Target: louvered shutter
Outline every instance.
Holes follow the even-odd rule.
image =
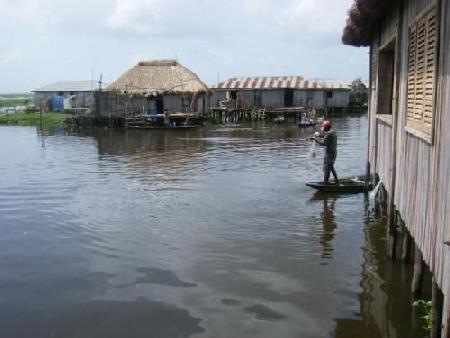
[[[437,51],[437,41],[436,12],[434,11],[427,16],[427,31],[426,54],[426,61],[424,77],[424,103],[423,114],[424,132],[431,135],[434,109],[434,101],[436,85]]]
[[[407,86],[407,111],[406,118],[407,125],[431,137],[432,131],[434,108],[434,96],[436,88],[437,45],[437,36],[438,32],[437,27],[436,8],[432,8],[411,27],[409,33],[408,77]]]

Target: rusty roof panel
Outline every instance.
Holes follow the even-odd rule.
[[[287,88],[296,89],[331,89],[350,90],[350,82],[346,81],[316,80],[310,80],[306,79],[301,76],[285,76],[279,77],[274,76],[272,77],[237,77],[229,79],[214,85],[210,88],[215,89],[241,89],[245,90],[248,89],[263,90],[278,89],[289,89]]]

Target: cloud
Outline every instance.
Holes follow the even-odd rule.
[[[27,61],[27,55],[24,50],[23,48],[19,47],[18,48],[8,49],[4,49],[0,51],[0,63],[5,64],[19,63],[22,62]]]
[[[315,77],[354,77],[366,74],[367,52],[341,46],[340,36],[351,0],[132,0],[80,0],[76,2],[65,0],[0,0],[0,39],[6,47],[0,51],[0,72],[4,81],[0,85],[0,90],[11,91],[11,85],[15,88],[34,88],[51,81],[90,76],[93,62],[97,64],[97,68],[112,79],[139,59],[179,57],[180,62],[192,68],[206,82],[215,82],[217,72],[222,76],[270,74],[311,74]],[[65,59],[65,51],[70,51],[70,60]],[[343,67],[334,67],[337,62]],[[33,78],[27,75],[33,71]]]
[[[230,51],[227,50],[214,47],[210,47],[208,50],[208,53],[212,56],[218,59],[221,63],[226,64],[231,64],[233,61],[233,57]]]
[[[280,38],[288,40],[292,40],[292,36],[299,40],[305,40],[305,34],[310,34],[317,38],[340,34],[345,20],[345,14],[352,0],[329,0],[325,1],[309,0],[284,0],[280,1],[268,0],[244,0],[243,5],[245,15],[253,21],[252,24],[260,30],[265,33],[279,34]]]
[[[115,7],[113,11],[107,20],[109,27],[116,29],[124,29],[134,31],[137,33],[146,33],[155,35],[160,34],[162,30],[159,24],[166,9],[170,8],[170,7],[174,1],[170,0],[117,0]]]
[[[66,0],[0,0],[0,11],[3,15],[0,25],[13,24],[18,21],[38,27],[77,34],[84,33],[120,38],[132,37],[149,39],[153,37],[190,38],[213,36],[220,38],[232,36],[243,36],[250,35],[255,31],[264,34],[278,35],[281,39],[293,36],[304,39],[305,33],[317,35],[340,34],[345,20],[345,14],[350,4],[351,0],[239,0],[222,1],[216,0],[104,0],[74,2]]]
[[[325,1],[309,0],[300,0],[296,1],[292,1],[289,6],[288,6],[281,11],[281,16],[283,19],[279,21],[284,27],[291,28],[299,28],[308,32],[323,33],[340,33],[345,22],[345,14],[348,7],[348,2],[340,0],[329,0]]]

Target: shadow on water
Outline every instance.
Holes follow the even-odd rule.
[[[413,265],[387,259],[386,243],[387,219],[368,215],[364,222],[364,237],[361,287],[362,291],[359,296],[360,302],[360,319],[340,318],[335,320],[335,338],[355,337],[398,338],[404,337],[421,338],[426,336],[420,316],[412,305],[414,300],[409,290],[413,272]],[[428,294],[424,293],[422,297],[429,298]],[[431,283],[428,279],[426,284]]]
[[[188,337],[205,331],[200,325],[200,320],[191,316],[188,311],[177,307],[144,299],[133,301],[95,301],[84,303],[72,308],[61,310],[57,315],[49,316],[38,313],[9,313],[2,316],[1,332],[3,337],[25,338],[34,337],[94,338],[103,337],[114,338],[133,337],[140,338],[157,337],[180,338]]]
[[[174,272],[157,268],[137,268],[136,271],[144,275],[137,278],[131,283],[118,286],[119,287],[127,287],[136,285],[141,284],[157,284],[169,286],[174,287],[196,287],[197,284],[186,282],[179,279]]]

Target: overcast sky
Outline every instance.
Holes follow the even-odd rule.
[[[292,75],[302,75],[309,78],[323,78],[349,80],[359,77],[368,79],[368,49],[349,47],[341,45],[341,35],[347,11],[353,0],[89,0],[70,1],[62,0],[0,0],[0,92],[24,92],[58,80],[83,80],[98,79],[102,72],[105,82],[111,82],[140,59],[154,59],[175,58],[198,74],[201,79],[209,85],[233,76]]]

